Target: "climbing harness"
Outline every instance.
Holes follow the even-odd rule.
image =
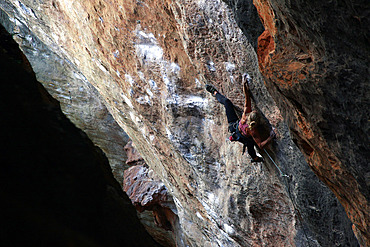
[[[278,170],[282,178],[283,177],[287,178],[288,179],[284,179],[285,184],[288,191],[288,194],[291,201],[296,212],[297,212],[298,218],[300,224],[306,239],[307,239],[307,245],[311,247],[311,245],[307,234],[304,227],[303,222],[303,218],[298,206],[293,197],[290,190],[290,186],[289,182],[291,181],[291,176],[284,174],[269,154],[264,148],[263,150],[267,155],[272,162]]]

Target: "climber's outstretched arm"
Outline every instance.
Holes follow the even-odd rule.
[[[247,115],[246,114],[251,112],[252,111],[251,104],[251,99],[249,94],[249,90],[248,81],[246,77],[246,76],[243,75],[242,80],[243,86],[243,90],[245,98],[244,109],[243,115]]]

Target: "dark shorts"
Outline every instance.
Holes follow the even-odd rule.
[[[256,144],[254,140],[250,135],[250,137],[246,137],[240,133],[239,129],[238,128],[239,123],[239,119],[235,111],[235,108],[231,101],[224,96],[217,92],[216,97],[216,98],[220,103],[224,105],[228,122],[229,126],[228,125],[229,132],[233,134],[232,135],[234,140],[242,143],[246,146],[249,154],[252,158],[256,158],[257,156],[254,147]]]

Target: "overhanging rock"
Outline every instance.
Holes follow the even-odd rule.
[[[303,156],[292,141],[288,129],[275,102],[267,91],[259,71],[255,50],[235,22],[233,14],[224,2],[214,0],[210,1],[92,1],[16,1],[9,0],[0,2],[1,22],[13,36],[31,63],[38,78],[55,98],[60,100],[63,109],[80,128],[90,133],[90,138],[120,163],[124,137],[121,128],[128,134],[147,163],[162,179],[175,201],[185,241],[194,246],[227,246],[272,245],[289,246],[299,245],[326,246],[335,243],[353,245],[356,241],[350,229],[351,225],[343,210],[332,193],[318,179],[309,168]],[[265,157],[266,163],[250,164],[247,157],[241,155],[241,146],[228,142],[227,123],[222,107],[204,89],[205,83],[212,83],[240,108],[244,101],[241,85],[241,75],[246,72],[254,78],[250,86],[255,104],[277,130],[279,137],[269,149],[272,157],[284,172],[292,175],[292,181],[287,185],[271,162]]]

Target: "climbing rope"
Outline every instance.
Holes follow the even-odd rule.
[[[290,178],[288,175],[284,174],[274,161],[269,154],[265,149],[263,149],[264,151],[268,156],[272,162],[278,170],[279,171],[281,176],[284,177]]]
[[[283,178],[285,177],[284,181],[288,192],[289,197],[292,202],[294,208],[297,213],[299,222],[301,226],[306,239],[307,239],[307,243],[309,247],[311,247],[311,245],[307,234],[304,227],[302,214],[301,213],[292,195],[290,190],[290,186],[289,182],[291,179],[292,178],[288,175],[284,174],[269,154],[264,148],[263,150],[267,155],[272,162],[278,170],[280,174]]]

